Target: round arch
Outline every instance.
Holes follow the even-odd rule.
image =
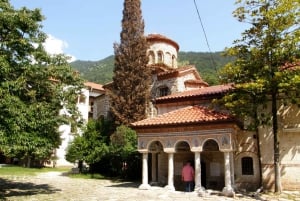
[[[224,156],[223,152],[220,151],[220,147],[218,142],[217,140],[213,138],[208,138],[210,139],[206,139],[203,143],[201,155],[201,164],[202,168],[201,177],[202,182],[205,181],[204,184],[202,183],[205,188],[216,190],[222,190],[225,184],[224,177]]]
[[[191,147],[188,141],[184,141],[180,140],[181,141],[177,141],[174,146],[176,152],[184,152],[191,151]]]
[[[202,146],[202,150],[205,151],[218,151],[220,150],[220,146],[217,140],[212,138],[207,138],[209,139],[204,140]]]
[[[147,149],[149,152],[162,152],[163,150],[163,145],[161,141],[157,140],[152,140],[154,141],[150,141],[148,144]]]

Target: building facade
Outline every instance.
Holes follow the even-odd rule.
[[[226,195],[233,195],[236,189],[255,190],[261,187],[270,190],[274,187],[273,144],[272,129],[268,126],[260,127],[258,133],[249,131],[245,127],[246,123],[237,121],[226,112],[212,107],[212,100],[223,96],[232,87],[228,85],[209,86],[201,77],[194,66],[178,66],[177,60],[178,44],[164,36],[157,34],[151,34],[147,36],[150,46],[148,53],[149,57],[149,67],[153,68],[151,91],[153,101],[150,105],[150,111],[147,119],[133,123],[132,127],[137,131],[138,141],[138,150],[143,156],[142,162],[143,166],[142,174],[143,176],[141,189],[147,189],[154,185],[160,185],[172,190],[184,190],[181,180],[181,169],[186,161],[192,161],[195,169],[195,189],[200,192],[204,189],[220,190]],[[300,182],[300,154],[299,150],[300,138],[300,109],[295,106],[284,106],[278,103],[278,107],[280,148],[281,177],[283,189],[294,190],[299,190]],[[263,110],[268,113],[268,108]]]
[[[108,104],[106,104],[107,97],[105,95],[105,91],[101,85],[96,83],[90,82],[85,82],[84,84],[85,88],[83,88],[80,94],[77,99],[77,107],[81,115],[83,122],[87,123],[89,119],[97,119],[102,116],[106,117],[108,109],[104,107]],[[74,140],[75,134],[72,129],[70,124],[66,125],[62,125],[58,128],[61,134],[61,138],[62,142],[58,149],[55,150],[53,154],[53,158],[48,165],[53,166],[74,166],[74,164],[67,161],[65,157],[69,144]],[[61,114],[68,114],[63,110],[61,110]]]

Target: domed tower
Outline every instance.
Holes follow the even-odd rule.
[[[149,42],[148,56],[149,54],[149,65],[162,64],[163,64],[171,68],[177,68],[177,54],[179,49],[179,45],[174,41],[162,35],[158,34],[150,34],[146,37],[147,39],[148,44]]]

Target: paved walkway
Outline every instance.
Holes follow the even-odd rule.
[[[43,173],[33,177],[19,177],[9,176],[0,178],[0,200],[15,201],[25,200],[28,201],[61,201],[59,200],[66,201],[156,201],[160,200],[165,201],[197,201],[201,200],[208,201],[231,201],[235,200],[248,201],[258,200],[279,201],[284,201],[293,200],[300,201],[300,192],[291,192],[282,194],[280,198],[275,196],[267,195],[254,196],[237,194],[235,198],[229,198],[214,194],[204,197],[200,197],[195,193],[187,193],[175,191],[169,191],[163,188],[158,187],[154,187],[150,190],[138,190],[139,183],[123,182],[107,180],[81,179],[74,179],[64,176],[60,173],[54,172]]]

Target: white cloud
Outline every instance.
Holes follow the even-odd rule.
[[[49,34],[46,36],[48,36],[44,44],[44,47],[47,52],[52,55],[58,54],[62,54],[64,53],[64,49],[68,47],[68,43],[55,37]],[[73,56],[68,54],[65,54],[70,57],[69,62],[75,61],[77,59]]]

